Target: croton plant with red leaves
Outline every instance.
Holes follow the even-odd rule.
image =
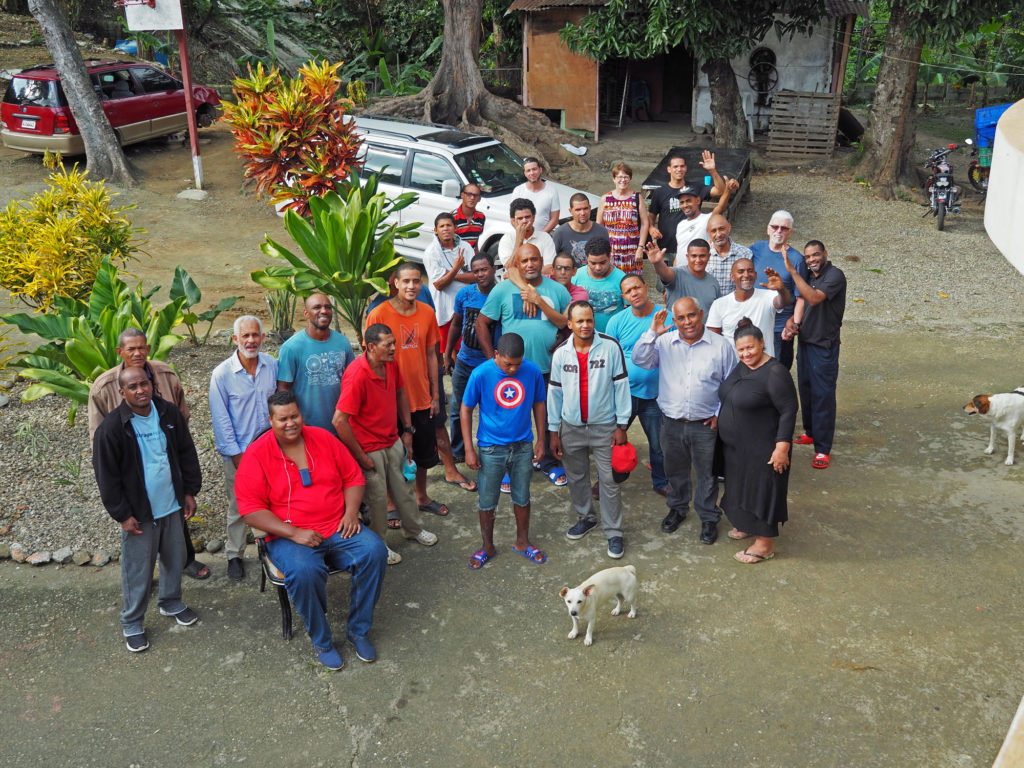
[[[267,194],[273,203],[280,204],[304,217],[309,213],[309,198],[340,189],[351,172],[358,172],[360,143],[353,120],[343,118],[354,103],[342,95],[342,79],[337,75],[342,63],[310,62],[299,68],[296,78],[285,78],[276,67],[265,72],[262,64],[249,68],[248,77],[238,77],[233,82],[236,104],[223,103],[223,118],[235,138],[234,150],[244,159],[244,175],[255,181],[258,194]]]

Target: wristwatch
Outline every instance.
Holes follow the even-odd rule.
[[[402,432],[403,434],[407,433],[411,435],[414,435],[416,431],[415,427],[411,425],[402,427]]]

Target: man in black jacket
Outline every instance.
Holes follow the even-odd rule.
[[[93,465],[103,505],[122,528],[121,570],[122,574],[123,606],[120,618],[128,650],[137,653],[150,647],[143,626],[157,555],[161,559],[158,602],[161,615],[173,617],[182,626],[194,624],[199,618],[181,599],[181,578],[186,559],[183,520],[191,517],[196,509],[195,496],[201,488],[201,473],[196,449],[181,412],[172,404],[154,396],[152,384],[143,368],[125,367],[119,374],[118,383],[123,402],[102,421],[94,436]]]

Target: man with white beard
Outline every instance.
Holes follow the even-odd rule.
[[[794,343],[792,337],[782,335],[787,322],[793,315],[795,300],[800,297],[797,287],[787,268],[782,253],[786,253],[790,262],[802,278],[807,279],[807,272],[802,253],[788,244],[793,231],[794,220],[792,214],[784,210],[779,210],[773,214],[767,227],[768,238],[754,243],[750,246],[754,267],[756,271],[755,279],[758,284],[764,285],[772,270],[779,275],[788,292],[789,299],[780,309],[775,318],[772,356],[779,360],[787,369],[791,368],[794,357]]]
[[[232,339],[238,349],[216,367],[211,376],[209,400],[216,449],[221,456],[229,504],[226,515],[227,537],[228,577],[234,580],[242,580],[245,574],[243,560],[246,542],[246,525],[240,517],[234,491],[236,470],[246,449],[255,437],[269,427],[267,398],[275,391],[277,382],[277,359],[260,351],[265,339],[260,320],[253,316],[241,316],[235,320]]]

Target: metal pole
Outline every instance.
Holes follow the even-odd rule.
[[[181,72],[184,85],[187,117],[194,172],[195,188],[199,190],[203,190],[203,179],[202,164],[198,140],[198,130],[192,92],[192,85],[188,55],[186,36],[183,29],[176,29],[174,32],[178,42]]]

